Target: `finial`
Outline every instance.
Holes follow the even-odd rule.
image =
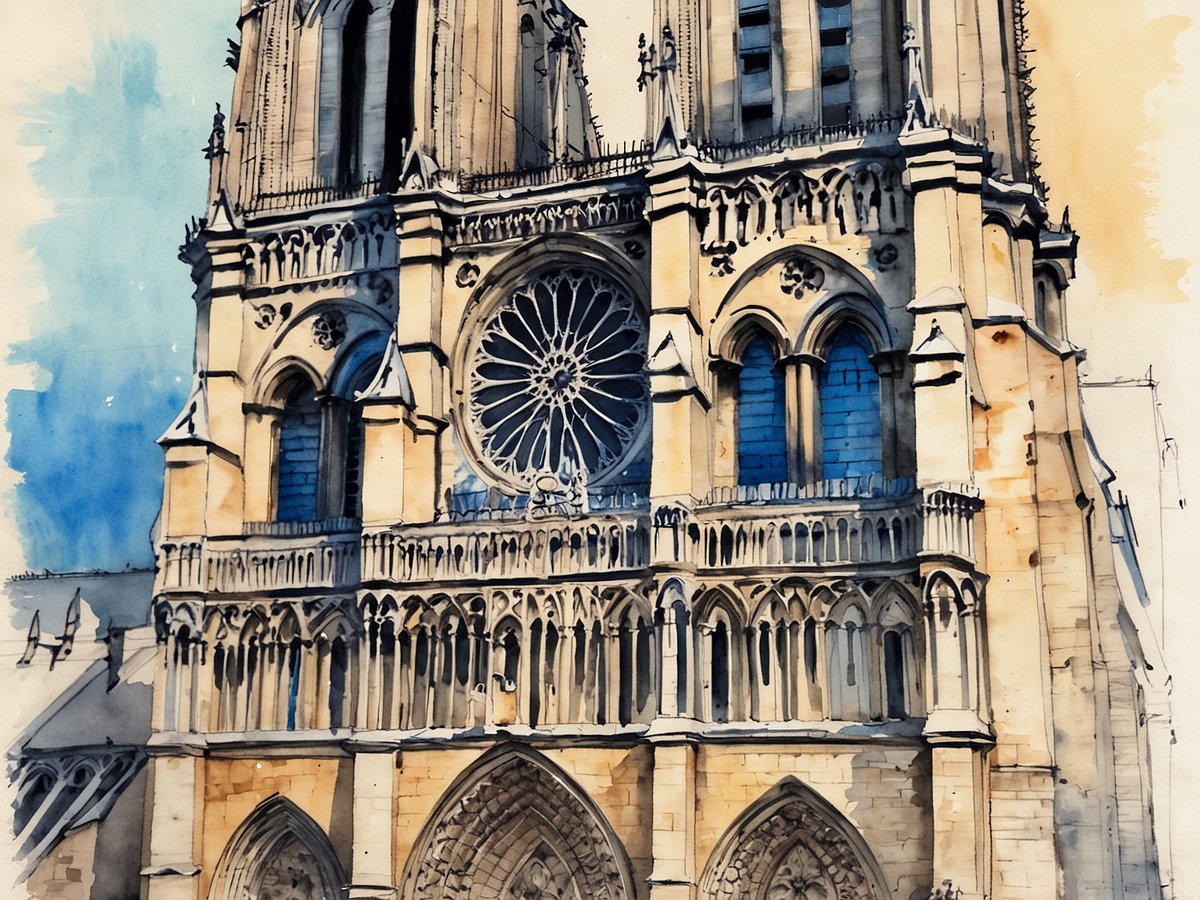
[[[40,641],[41,634],[40,629],[40,610],[36,610],[27,635],[27,643],[24,653],[18,661],[17,665],[22,667],[30,664],[35,654]]]
[[[656,55],[658,60],[657,65],[652,65],[650,77],[657,79],[659,89],[651,120],[654,147],[652,158],[657,160],[676,158],[682,154],[682,149],[686,144],[686,137],[680,133],[680,119],[678,93],[676,84],[677,54],[673,31],[669,22],[663,25],[661,33],[661,51],[657,50],[652,44],[649,49],[649,58],[652,62]],[[644,51],[640,58],[644,59],[648,55]]]
[[[906,104],[906,119],[903,129],[907,131],[937,126],[937,118],[933,111],[932,101],[926,89],[920,45],[915,27],[912,22],[906,22],[904,29],[904,39],[902,47],[906,62],[908,84]]]
[[[640,70],[637,80],[638,89],[641,93],[646,87],[648,83],[653,81],[657,76],[656,58],[657,50],[654,44],[647,44],[645,32],[639,34],[638,44],[639,50],[638,58]]]
[[[226,132],[225,125],[226,118],[221,109],[220,103],[216,103],[212,127],[207,145],[204,149],[205,158],[211,161],[227,154],[224,144]]]

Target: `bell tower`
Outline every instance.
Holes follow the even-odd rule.
[[[1051,220],[1031,149],[1019,0],[654,0],[655,31],[640,43],[641,77],[622,87],[646,121],[646,142],[617,150],[600,143],[585,79],[585,22],[562,0],[252,0],[241,10],[235,101],[212,125],[209,211],[180,248],[197,288],[196,380],[186,407],[160,440],[167,461],[154,608],[158,643],[147,894],[151,899],[260,896],[287,877],[355,898],[601,897],[684,900],[815,895],[944,900],[1163,896],[1156,824],[1144,805],[1161,692],[1115,574],[1096,456],[1083,420],[1064,303],[1079,243],[1068,222]]]

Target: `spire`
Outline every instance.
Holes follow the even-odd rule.
[[[24,652],[18,661],[17,665],[22,667],[30,664],[36,652],[41,637],[40,626],[40,610],[34,612],[35,613],[28,631],[26,647]]]
[[[680,130],[681,118],[679,108],[677,81],[677,49],[671,25],[667,23],[662,28],[661,49],[654,44],[647,45],[644,33],[639,38],[639,60],[641,71],[637,80],[639,91],[644,91],[651,82],[657,82],[657,94],[647,91],[649,133],[653,143],[653,160],[678,158],[687,144],[686,137]]]
[[[60,639],[61,655],[65,656],[70,654],[76,634],[80,626],[82,597],[81,588],[77,588],[68,606],[64,624],[64,629]]]
[[[908,131],[937,126],[937,118],[933,111],[933,103],[926,89],[920,43],[914,25],[910,22],[906,22],[904,30],[903,52],[905,56],[908,81],[904,130]]]
[[[202,373],[195,376],[192,391],[185,402],[183,409],[165,432],[156,440],[159,445],[165,447],[181,444],[198,443],[211,443],[208,421],[208,406],[206,390],[206,380]]]
[[[364,391],[356,393],[355,400],[365,402],[396,403],[410,410],[414,409],[416,405],[412,386],[403,363],[403,359],[398,347],[396,334],[393,332],[389,339],[378,371],[369,385]]]

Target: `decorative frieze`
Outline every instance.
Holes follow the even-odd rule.
[[[343,222],[312,224],[273,233],[259,234],[250,239],[241,251],[247,285],[258,286],[293,283],[366,269],[390,268],[397,264],[397,244],[394,215],[389,211],[377,210],[368,215]]]
[[[731,184],[718,184],[708,187],[701,200],[702,250],[707,256],[724,257],[760,238],[783,237],[797,228],[807,226],[832,226],[838,234],[892,234],[906,229],[906,198],[899,170],[889,162],[868,162],[847,169],[833,168],[818,176],[803,172],[788,172],[777,178],[753,175]]]
[[[450,244],[458,246],[497,243],[556,233],[569,233],[642,221],[645,200],[642,193],[599,194],[583,199],[555,201],[512,209],[463,215],[459,220],[448,225],[447,236]]]

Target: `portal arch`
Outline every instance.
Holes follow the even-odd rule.
[[[526,887],[536,887],[542,894],[576,900],[632,900],[636,897],[628,858],[620,842],[601,812],[567,774],[532,750],[519,746],[499,748],[485,756],[449,789],[427,823],[409,859],[401,894],[408,900],[496,900],[530,895]]]
[[[788,778],[771,790],[733,822],[713,852],[701,880],[700,896],[706,900],[772,900],[776,898],[835,897],[839,900],[884,900],[891,896],[873,855],[855,828],[825,800],[794,778]]]
[[[277,794],[259,805],[235,832],[220,859],[207,900],[242,900],[247,897],[285,896],[299,900],[327,900],[344,897],[347,880],[328,837],[318,824],[291,801]]]

